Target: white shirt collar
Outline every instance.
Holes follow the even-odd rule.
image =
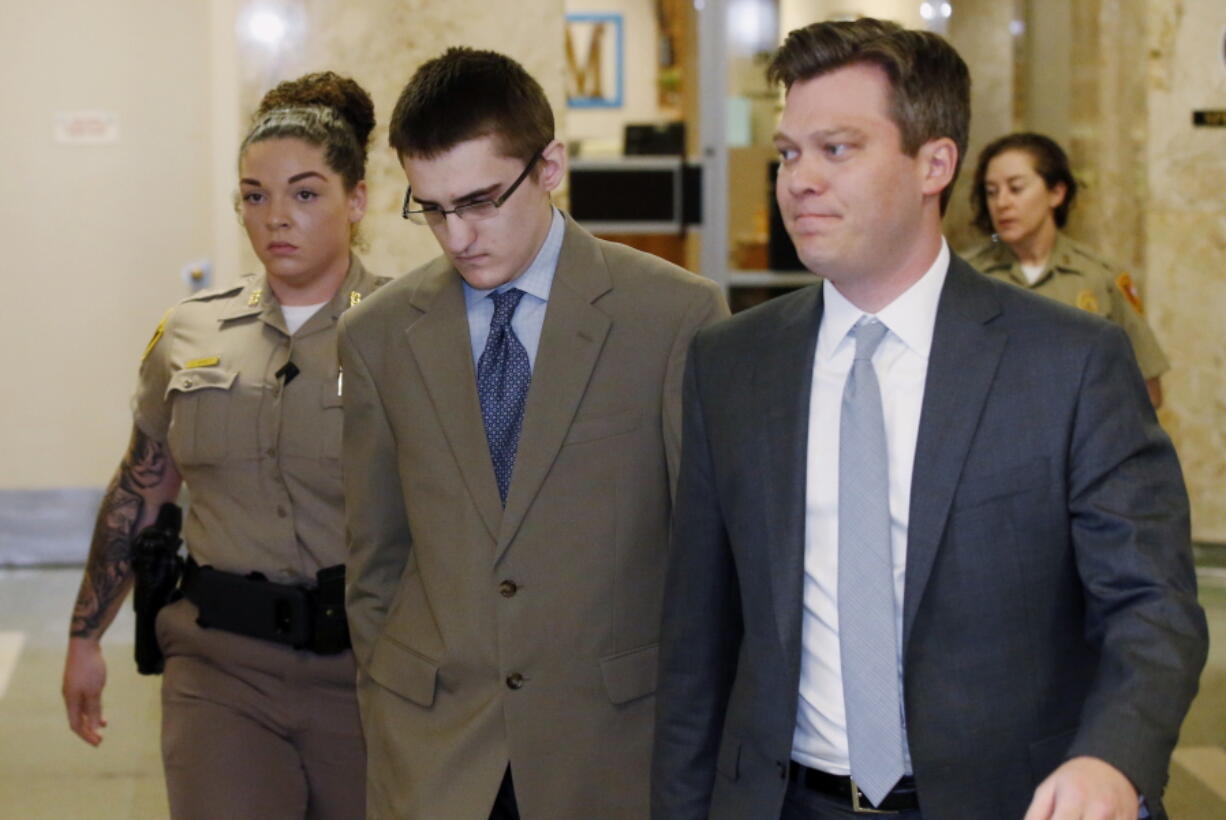
[[[940,249],[929,269],[908,289],[875,315],[905,346],[926,360],[930,352],[940,294],[947,274],[951,256],[946,240],[942,237]],[[816,353],[818,360],[828,360],[846,339],[849,331],[865,313],[845,298],[827,279],[823,284],[823,312]]]

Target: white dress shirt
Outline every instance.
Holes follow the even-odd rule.
[[[855,342],[847,334],[864,315],[827,280],[823,286],[824,307],[816,344],[810,400],[807,461],[801,667],[798,714],[791,758],[806,766],[843,776],[850,773],[838,626],[838,474],[841,406],[844,385],[853,361]],[[939,253],[927,272],[912,286],[874,316],[889,329],[872,359],[881,391],[888,454],[889,504],[900,688],[903,601],[912,470],[937,307],[951,257],[944,238]],[[909,752],[904,757],[910,772]]]

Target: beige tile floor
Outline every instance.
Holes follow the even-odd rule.
[[[91,820],[143,820],[168,816],[158,749],[158,679],[138,676],[131,658],[131,612],[126,606],[105,642],[109,671],[104,707],[109,724],[103,744],[94,750],[68,732],[59,693],[68,612],[80,577],[79,568],[65,569],[0,570],[0,818],[87,818]],[[1226,645],[1213,644],[1199,695],[1184,727],[1172,767],[1167,803],[1174,820],[1219,820],[1226,817]],[[1226,569],[1204,569],[1201,574],[1201,597],[1209,615],[1211,636],[1226,637]]]

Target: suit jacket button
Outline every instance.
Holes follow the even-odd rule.
[[[518,587],[516,583],[510,580],[503,580],[499,586],[499,592],[502,597],[506,598],[510,598],[515,596],[518,590]]]
[[[506,684],[509,689],[514,690],[521,689],[524,684],[524,677],[519,673],[514,673],[506,678]]]

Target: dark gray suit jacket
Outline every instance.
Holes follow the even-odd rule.
[[[1207,630],[1196,596],[1186,495],[1176,453],[1155,419],[1125,334],[1099,319],[981,276],[955,256],[939,304],[914,461],[904,604],[904,690],[909,744],[922,809],[926,818],[1021,818],[1038,783],[1068,757],[1093,754],[1128,775],[1158,815],[1169,759],[1206,655]],[[808,409],[815,342],[822,312],[821,287],[809,287],[704,330],[692,345],[685,383],[683,453],[664,615],[653,773],[653,814],[657,819],[779,817],[796,717],[800,658]]]

